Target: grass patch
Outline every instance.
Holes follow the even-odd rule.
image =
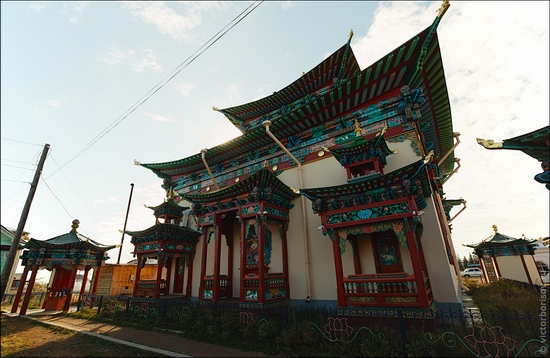
[[[510,313],[515,311],[519,313],[527,313],[525,312],[537,313],[540,308],[540,293],[534,289],[526,287],[523,283],[515,281],[502,279],[496,282],[487,284],[472,280],[467,280],[465,284],[469,289],[469,293],[472,297],[476,305],[480,310],[485,311],[505,312]]]

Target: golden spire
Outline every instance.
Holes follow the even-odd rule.
[[[72,221],[72,230],[70,230],[76,233],[80,223],[78,219],[76,219]]]
[[[492,226],[492,227],[496,235],[498,232],[498,227],[495,225]]]
[[[443,16],[446,12],[450,6],[450,1],[448,0],[443,0],[443,4],[441,6],[437,11],[438,13],[437,17],[442,18]]]

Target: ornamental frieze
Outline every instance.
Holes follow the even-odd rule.
[[[399,203],[388,205],[386,205],[353,211],[349,211],[345,213],[332,214],[326,215],[327,224],[337,224],[347,222],[359,221],[381,217],[401,214],[410,212],[410,206],[408,202]]]

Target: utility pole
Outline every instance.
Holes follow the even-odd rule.
[[[37,167],[33,181],[19,222],[18,226],[5,262],[1,277],[0,289],[1,291],[1,298],[3,301],[8,284],[9,276],[15,261],[15,257],[18,250],[23,231],[30,209],[33,198],[37,188],[38,183],[50,146],[49,144],[45,144],[39,163]],[[26,284],[23,281],[21,285]]]
[[[131,200],[133,191],[134,185],[135,184],[131,183],[131,188],[128,205],[125,221],[124,226],[122,233],[121,243],[120,246],[117,263],[118,264],[120,263],[122,248],[126,227],[127,222],[129,213]]]

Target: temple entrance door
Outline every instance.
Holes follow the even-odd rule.
[[[392,234],[388,232],[372,234],[373,242],[373,248],[375,259],[376,268],[378,273],[386,273],[403,272],[403,266],[401,258],[399,245],[396,237]]]
[[[185,263],[185,258],[179,256],[176,260],[176,264],[174,278],[174,286],[173,293],[176,294],[183,294],[184,283]]]

